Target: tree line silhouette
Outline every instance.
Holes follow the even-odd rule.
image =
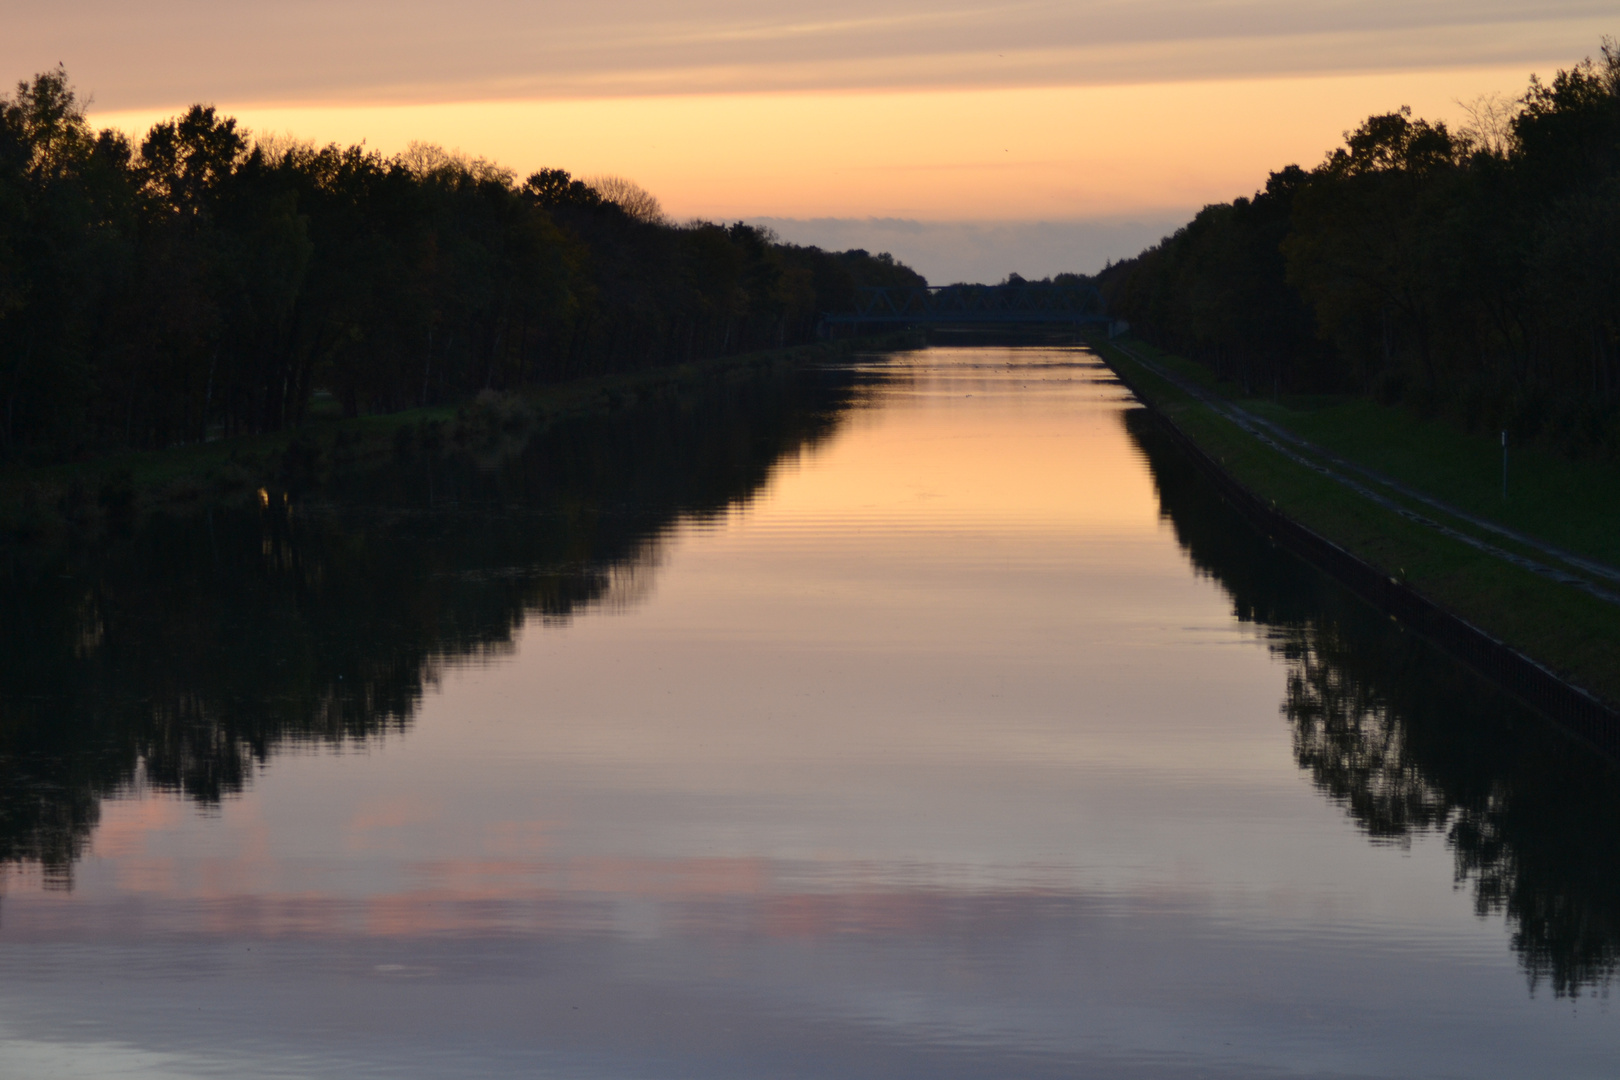
[[[819,312],[849,306],[856,285],[922,284],[923,278],[888,256],[793,246],[747,224],[669,224],[648,192],[616,177],[585,184],[559,169],[541,170],[520,183],[507,168],[419,144],[392,158],[362,148],[253,138],[232,119],[200,105],[152,127],[137,144],[116,130],[93,131],[65,72],[59,67],[0,97],[0,460],[67,460],[123,447],[152,448],[295,426],[305,418],[316,390],[332,393],[348,416],[468,399],[476,393],[800,343],[813,336]]]
[[[1519,99],[1482,98],[1469,107],[1472,120],[1459,129],[1413,117],[1409,109],[1370,117],[1315,169],[1286,166],[1252,197],[1204,208],[1186,227],[1135,257],[1106,267],[1097,280],[1112,309],[1151,341],[1202,361],[1256,390],[1347,391],[1406,401],[1426,413],[1449,412],[1470,427],[1548,437],[1574,452],[1620,453],[1620,46],[1606,38],[1598,61],[1588,59],[1544,83],[1534,77]]]

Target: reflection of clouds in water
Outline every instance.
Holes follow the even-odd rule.
[[[1139,898],[934,892],[679,903],[615,896],[540,921],[544,900],[509,908],[487,904],[479,933],[445,917],[453,903],[350,919],[346,934],[328,936],[296,914],[154,936],[131,924],[131,936],[75,934],[72,956],[115,960],[111,965],[62,963],[48,989],[35,982],[0,984],[0,1004],[21,1033],[61,1031],[60,1057],[73,1075],[98,1075],[139,1064],[148,1049],[206,1047],[244,1053],[231,1075],[337,1075],[349,1058],[389,1076],[626,1075],[921,1077],[1242,1077],[1321,1074],[1299,1063],[1327,1058],[1341,1075],[1533,1075],[1555,1061],[1564,1075],[1604,1075],[1602,1025],[1539,1025],[1529,1009],[1508,1011],[1470,957],[1347,936],[1314,940],[1304,964],[1296,942],[1244,931],[1192,904],[1155,904]],[[53,937],[28,904],[12,936],[49,951]],[[159,997],[130,996],[124,963],[163,980]],[[72,1019],[41,1014],[41,989],[74,1002]],[[118,1040],[124,1051],[101,1060],[92,1056],[100,1031]],[[1444,985],[1445,1008],[1430,1007]]]
[[[973,409],[1017,418],[1004,460],[1043,474],[1049,500],[1085,469],[1136,475],[1128,543],[1099,542],[1096,521],[1048,533],[1009,517],[992,537],[954,527],[936,544],[885,528],[855,541],[837,507],[863,504],[892,459],[883,429],[844,426],[820,464],[854,472],[836,498],[797,477],[740,519],[723,493],[757,488],[759,456],[678,511],[637,516],[638,499],[597,501],[538,566],[654,565],[669,522],[733,520],[735,528],[688,531],[643,619],[579,619],[568,633],[528,633],[523,660],[448,683],[381,752],[275,761],[247,799],[223,800],[207,823],[170,795],[138,844],[142,807],[108,804],[103,819],[142,878],[119,877],[118,858],[83,860],[75,893],[8,897],[2,958],[29,957],[0,980],[0,1013],[27,1037],[56,1031],[65,1044],[115,1033],[133,1066],[150,1047],[248,1047],[231,1075],[572,1076],[1141,1077],[1308,1075],[1607,1075],[1616,1031],[1597,1011],[1526,999],[1496,919],[1478,921],[1448,886],[1452,857],[1424,808],[1493,806],[1523,815],[1491,826],[1517,856],[1508,890],[1579,902],[1569,860],[1535,841],[1568,820],[1536,806],[1535,742],[1507,737],[1475,763],[1446,756],[1491,721],[1492,697],[1277,553],[1238,525],[1146,437],[1123,447],[1118,393],[1074,371],[1060,395],[1083,383],[1105,408],[1067,416],[1115,438],[1052,443],[1021,406],[974,392]],[[639,585],[517,574],[512,538],[546,533],[536,514],[504,532],[498,517],[444,533],[390,529],[405,555],[371,567],[396,639],[469,643],[545,610],[582,610]],[[913,480],[962,507],[1005,504],[1007,482],[974,464],[982,439],[946,451],[932,438],[911,440],[928,466],[889,476],[892,498],[915,504]],[[891,419],[931,434],[935,412],[966,408],[948,379],[916,369]],[[642,452],[618,491],[725,468],[742,440],[716,439],[727,451],[700,467]],[[1318,790],[1365,818],[1408,822],[1408,856],[1368,842]],[[367,543],[348,530],[304,537],[303,556]],[[124,623],[114,603],[104,655],[117,655]],[[818,584],[846,581],[838,603],[823,607]],[[1545,769],[1564,782],[1580,774],[1574,758]],[[1205,576],[1190,576],[1172,528]],[[1274,716],[1283,695],[1295,743]],[[1514,908],[1509,926],[1541,925]],[[270,821],[276,844],[252,847]],[[245,874],[244,851],[268,874]]]

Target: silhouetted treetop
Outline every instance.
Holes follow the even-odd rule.
[[[1467,106],[1471,121],[1458,130],[1413,116],[1409,108],[1369,117],[1312,171],[1292,164],[1273,174],[1256,196],[1205,208],[1186,227],[1132,259],[1109,265],[1097,278],[1111,308],[1146,336],[1249,384],[1284,389],[1349,391],[1409,402],[1425,412],[1448,411],[1467,426],[1541,437],[1573,453],[1620,454],[1620,48],[1605,39],[1599,55],[1530,85],[1518,99],[1486,98]]]

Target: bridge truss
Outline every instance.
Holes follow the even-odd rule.
[[[1094,287],[1029,283],[997,285],[955,285],[940,287],[858,287],[853,311],[826,313],[821,323],[824,334],[836,327],[861,325],[918,326],[1021,324],[1106,325],[1110,323],[1102,297]]]

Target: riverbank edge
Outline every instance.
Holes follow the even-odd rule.
[[[1244,484],[1170,414],[1156,378],[1129,355],[1101,340],[1089,345],[1203,473],[1213,481],[1222,496],[1257,527],[1379,608],[1500,686],[1521,701],[1611,757],[1620,756],[1620,707],[1557,673],[1549,666],[1374,565],[1342,544],[1296,519],[1286,504],[1262,496]]]
[[[906,332],[826,341],[573,380],[501,393],[486,392],[471,401],[349,418],[319,418],[283,431],[149,451],[125,452],[77,462],[0,470],[0,540],[25,544],[94,537],[111,526],[125,525],[153,513],[181,514],[209,507],[262,500],[318,486],[333,473],[380,465],[402,453],[466,452],[493,464],[553,424],[575,418],[605,415],[656,397],[783,367],[809,366],[852,355],[923,347],[922,335]]]

